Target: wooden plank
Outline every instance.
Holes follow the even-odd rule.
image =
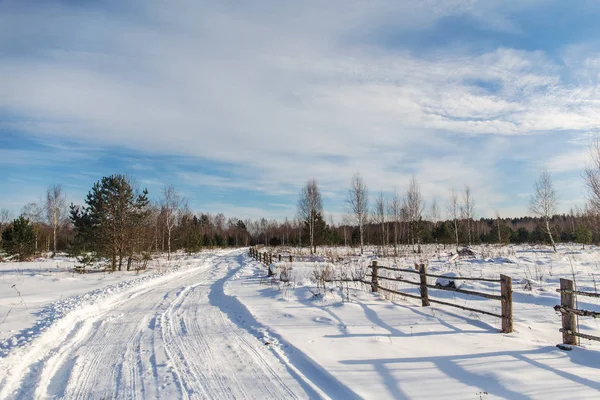
[[[428,285],[430,288],[442,290],[455,292],[470,295],[481,297],[494,300],[498,300],[500,301],[504,298],[500,295],[496,295],[468,290],[462,289],[443,286],[432,285]]]
[[[568,334],[574,336],[579,337],[590,340],[596,341],[600,341],[600,337],[584,334],[576,332],[568,331],[567,332]],[[559,331],[564,333],[565,330],[561,328]]]
[[[416,286],[420,286],[420,282],[413,281],[407,280],[400,278],[393,278],[382,276],[378,276],[379,281],[380,280],[384,280],[400,282],[411,284]],[[371,277],[373,275],[367,275],[367,277]]]
[[[512,296],[512,279],[505,275],[500,275],[501,279],[501,290],[502,320],[502,332],[507,333],[513,332],[513,319]]]
[[[397,272],[406,272],[408,273],[419,274],[419,271],[411,269],[397,268],[388,267],[384,266],[379,266],[380,269],[384,269]]]
[[[596,318],[600,318],[600,312],[596,312],[587,310],[574,309],[566,307],[559,305],[554,306],[555,310],[560,312],[564,314],[567,313],[571,313],[580,316],[591,317]]]
[[[496,295],[480,292],[473,291],[462,289],[440,286],[428,284],[427,285],[428,288],[455,292],[470,295],[501,301],[504,298],[500,295]],[[416,286],[421,286],[421,283],[419,282],[407,280],[400,278],[391,278],[382,276],[378,276],[378,280],[384,280],[400,282],[410,284]]]
[[[430,302],[449,306],[454,307],[465,310],[479,313],[492,316],[499,318],[502,318],[502,315],[497,314],[482,310],[466,307],[455,304],[442,301],[434,299],[429,299]]]
[[[462,306],[455,304],[433,299],[430,298],[429,301],[432,303],[440,304],[449,306],[465,310],[479,313],[499,318],[502,318],[502,315],[496,314],[491,312]],[[407,297],[416,299],[421,300],[421,296],[406,293],[390,289],[378,285],[378,289],[388,292]],[[371,283],[366,281],[360,281],[365,284],[371,285]]]
[[[483,278],[469,277],[451,277],[455,280],[472,281],[481,281],[486,282],[501,283],[500,279]],[[378,266],[379,270],[380,269],[388,270],[396,272],[403,272],[415,274],[419,274],[419,271],[411,269],[398,268],[394,268],[385,266]],[[430,273],[426,274],[427,277],[444,278],[449,279],[449,277],[447,276],[436,274],[431,274]]]
[[[562,322],[563,344],[578,345],[578,337],[570,333],[577,331],[576,316],[572,313],[562,313]],[[564,289],[561,293],[561,306],[567,309],[576,309],[575,300],[575,295],[571,293],[574,291],[574,281],[562,278],[560,280],[560,289]]]
[[[377,292],[378,288],[378,268],[377,261],[373,261],[372,264],[372,271],[371,282],[372,292]]]
[[[591,297],[600,298],[600,293],[594,293],[579,291],[575,290],[557,289],[556,290],[557,292],[564,293],[568,293],[576,295]]]
[[[428,288],[426,272],[426,265],[421,263],[419,271],[420,279],[420,292],[422,300],[422,306],[428,306],[430,305],[428,297]]]
[[[486,282],[501,283],[500,279],[481,278],[471,277],[452,277],[450,278],[454,280],[473,281],[481,281]],[[431,277],[442,278],[451,279],[447,276],[435,274],[427,274],[427,277]]]
[[[397,291],[383,287],[378,285],[378,289],[380,289],[384,291],[411,298],[418,299],[419,299],[420,301],[421,297],[420,295],[415,295]],[[362,281],[363,283],[371,285],[371,283],[370,282]]]

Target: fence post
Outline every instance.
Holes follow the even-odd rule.
[[[278,260],[280,263],[282,259],[282,255],[280,254],[278,254]]]
[[[378,292],[378,262],[373,260],[372,265],[372,281],[371,279],[372,292]]]
[[[508,276],[504,275],[500,275],[501,285],[501,294],[502,298],[501,302],[502,310],[502,333],[509,333],[513,332],[513,321],[512,298],[512,278]]]
[[[263,256],[264,254],[259,252],[258,255],[258,260],[259,262],[263,262]]]
[[[427,279],[426,272],[426,267],[424,263],[417,267],[419,267],[420,283],[420,289],[422,302],[422,306],[430,306],[428,295]]]
[[[274,274],[271,268],[272,260],[272,254],[268,254],[268,261],[267,265],[268,271],[268,277],[270,277],[274,275]]]
[[[293,262],[293,255],[290,254],[289,257],[289,262]]]
[[[576,318],[575,314],[563,310],[562,315],[562,324],[563,344],[578,345],[578,338],[568,332],[576,332]],[[574,289],[574,284],[572,280],[560,278],[561,300],[561,306],[567,308],[572,309],[576,309],[575,300],[575,296],[572,292]],[[564,290],[571,291],[566,293]]]

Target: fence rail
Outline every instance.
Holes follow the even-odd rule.
[[[512,298],[512,279],[504,275],[500,275],[500,279],[451,277],[435,274],[429,274],[427,273],[425,264],[415,265],[416,269],[396,268],[385,266],[379,266],[376,260],[370,266],[372,271],[370,284],[373,292],[380,290],[412,298],[421,299],[423,306],[428,306],[432,303],[444,305],[501,318],[502,322],[502,332],[508,333],[513,331]],[[428,288],[449,291],[501,301],[502,314],[498,314],[483,310],[459,305],[432,298],[429,295]],[[426,282],[428,277],[442,278],[454,280],[483,281],[500,283],[501,287],[501,295],[497,295],[452,287],[433,285]],[[379,284],[379,280],[402,282],[420,287],[420,296],[384,287]],[[396,277],[395,278],[378,275],[380,269],[389,271],[415,274],[419,274],[419,282]]]
[[[428,306],[432,303],[444,305],[492,316],[502,319],[502,332],[508,333],[513,331],[512,298],[512,278],[502,275],[497,279],[466,277],[451,277],[435,274],[428,274],[424,264],[416,265],[416,270],[404,268],[394,268],[386,266],[379,266],[376,260],[368,267],[371,268],[371,274],[366,276],[371,281],[363,280],[351,280],[371,286],[372,292],[383,291],[421,300],[422,306]],[[501,302],[502,313],[500,314],[447,302],[429,297],[429,288],[477,296]],[[427,282],[427,277],[469,281],[476,281],[500,283],[501,289],[501,295],[497,295],[469,290],[433,285]],[[294,257],[290,255],[273,254],[259,251],[257,247],[251,247],[248,254],[258,261],[270,266],[274,260],[294,262]],[[379,280],[394,281],[419,286],[420,295],[403,292],[388,288],[379,284]],[[419,274],[419,282],[398,278],[393,278],[379,275],[379,270],[387,270],[395,272]],[[274,271],[269,267],[267,276],[272,276]]]
[[[562,332],[563,344],[574,345],[579,345],[578,338],[582,338],[596,341],[600,341],[600,337],[577,332],[577,316],[583,316],[587,317],[600,318],[600,313],[594,311],[577,309],[576,302],[577,296],[582,296],[600,298],[600,294],[575,290],[574,281],[560,278],[560,289],[556,289],[561,295],[561,304],[554,306],[554,309],[562,314],[562,328],[558,330]]]

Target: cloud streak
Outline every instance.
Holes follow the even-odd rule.
[[[495,44],[475,51],[463,42],[447,48],[429,47],[417,51],[401,43],[388,43],[382,38],[423,35],[452,18],[468,17],[494,35],[527,35],[510,15],[529,12],[544,2],[427,1],[415,6],[413,1],[372,1],[283,3],[269,0],[241,6],[223,2],[141,2],[131,9],[71,7],[57,2],[24,9],[15,2],[0,3],[0,26],[5,26],[0,44],[6,55],[0,64],[0,112],[17,117],[0,123],[1,127],[48,140],[70,141],[103,148],[121,147],[151,155],[180,156],[229,166],[226,174],[185,170],[174,173],[181,183],[228,190],[249,190],[284,196],[294,193],[307,178],[316,177],[330,194],[334,209],[341,210],[345,187],[353,173],[360,170],[372,189],[389,191],[404,186],[412,174],[419,178],[427,196],[441,196],[451,188],[470,183],[481,200],[482,212],[490,212],[506,197],[497,187],[503,176],[496,166],[515,149],[509,145],[494,149],[496,136],[519,137],[565,131],[566,136],[600,129],[598,74],[600,47],[583,52],[571,46],[563,51],[565,63],[540,50],[524,50]],[[570,155],[555,155],[551,170],[567,172]],[[5,156],[15,162],[28,156],[14,151]],[[13,42],[23,42],[23,49],[14,49]]]

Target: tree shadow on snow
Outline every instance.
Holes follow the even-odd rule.
[[[388,390],[395,398],[402,399],[410,398],[402,390],[400,386],[401,382],[392,375],[393,365],[421,363],[430,363],[447,376],[468,386],[478,387],[492,395],[504,398],[517,399],[528,399],[529,397],[502,384],[493,374],[480,374],[472,372],[461,366],[461,362],[467,360],[476,360],[480,359],[483,364],[486,358],[507,357],[512,357],[517,360],[527,363],[536,368],[540,368],[555,374],[560,377],[591,388],[600,391],[600,382],[591,380],[559,369],[554,368],[530,357],[535,355],[554,354],[561,356],[565,354],[554,347],[547,346],[535,350],[527,351],[505,351],[471,354],[444,356],[416,357],[381,359],[353,360],[343,360],[340,364],[347,365],[370,366],[378,372]],[[579,354],[575,351],[576,356],[570,359],[576,363],[592,368],[599,368],[588,361],[599,355]]]
[[[286,352],[287,363],[275,349],[271,348],[273,355],[278,358],[305,391],[309,398],[322,398],[317,392],[297,374],[295,370],[289,367],[289,362],[330,398],[360,399],[360,397],[308,356],[276,333],[269,331],[267,327],[258,322],[246,307],[237,297],[226,294],[224,288],[226,282],[242,268],[248,258],[244,253],[231,258],[230,267],[225,276],[215,282],[212,286],[208,296],[210,304],[218,308],[235,324],[260,340],[264,339],[264,332],[268,332],[271,337],[275,339],[281,344],[281,349]]]

